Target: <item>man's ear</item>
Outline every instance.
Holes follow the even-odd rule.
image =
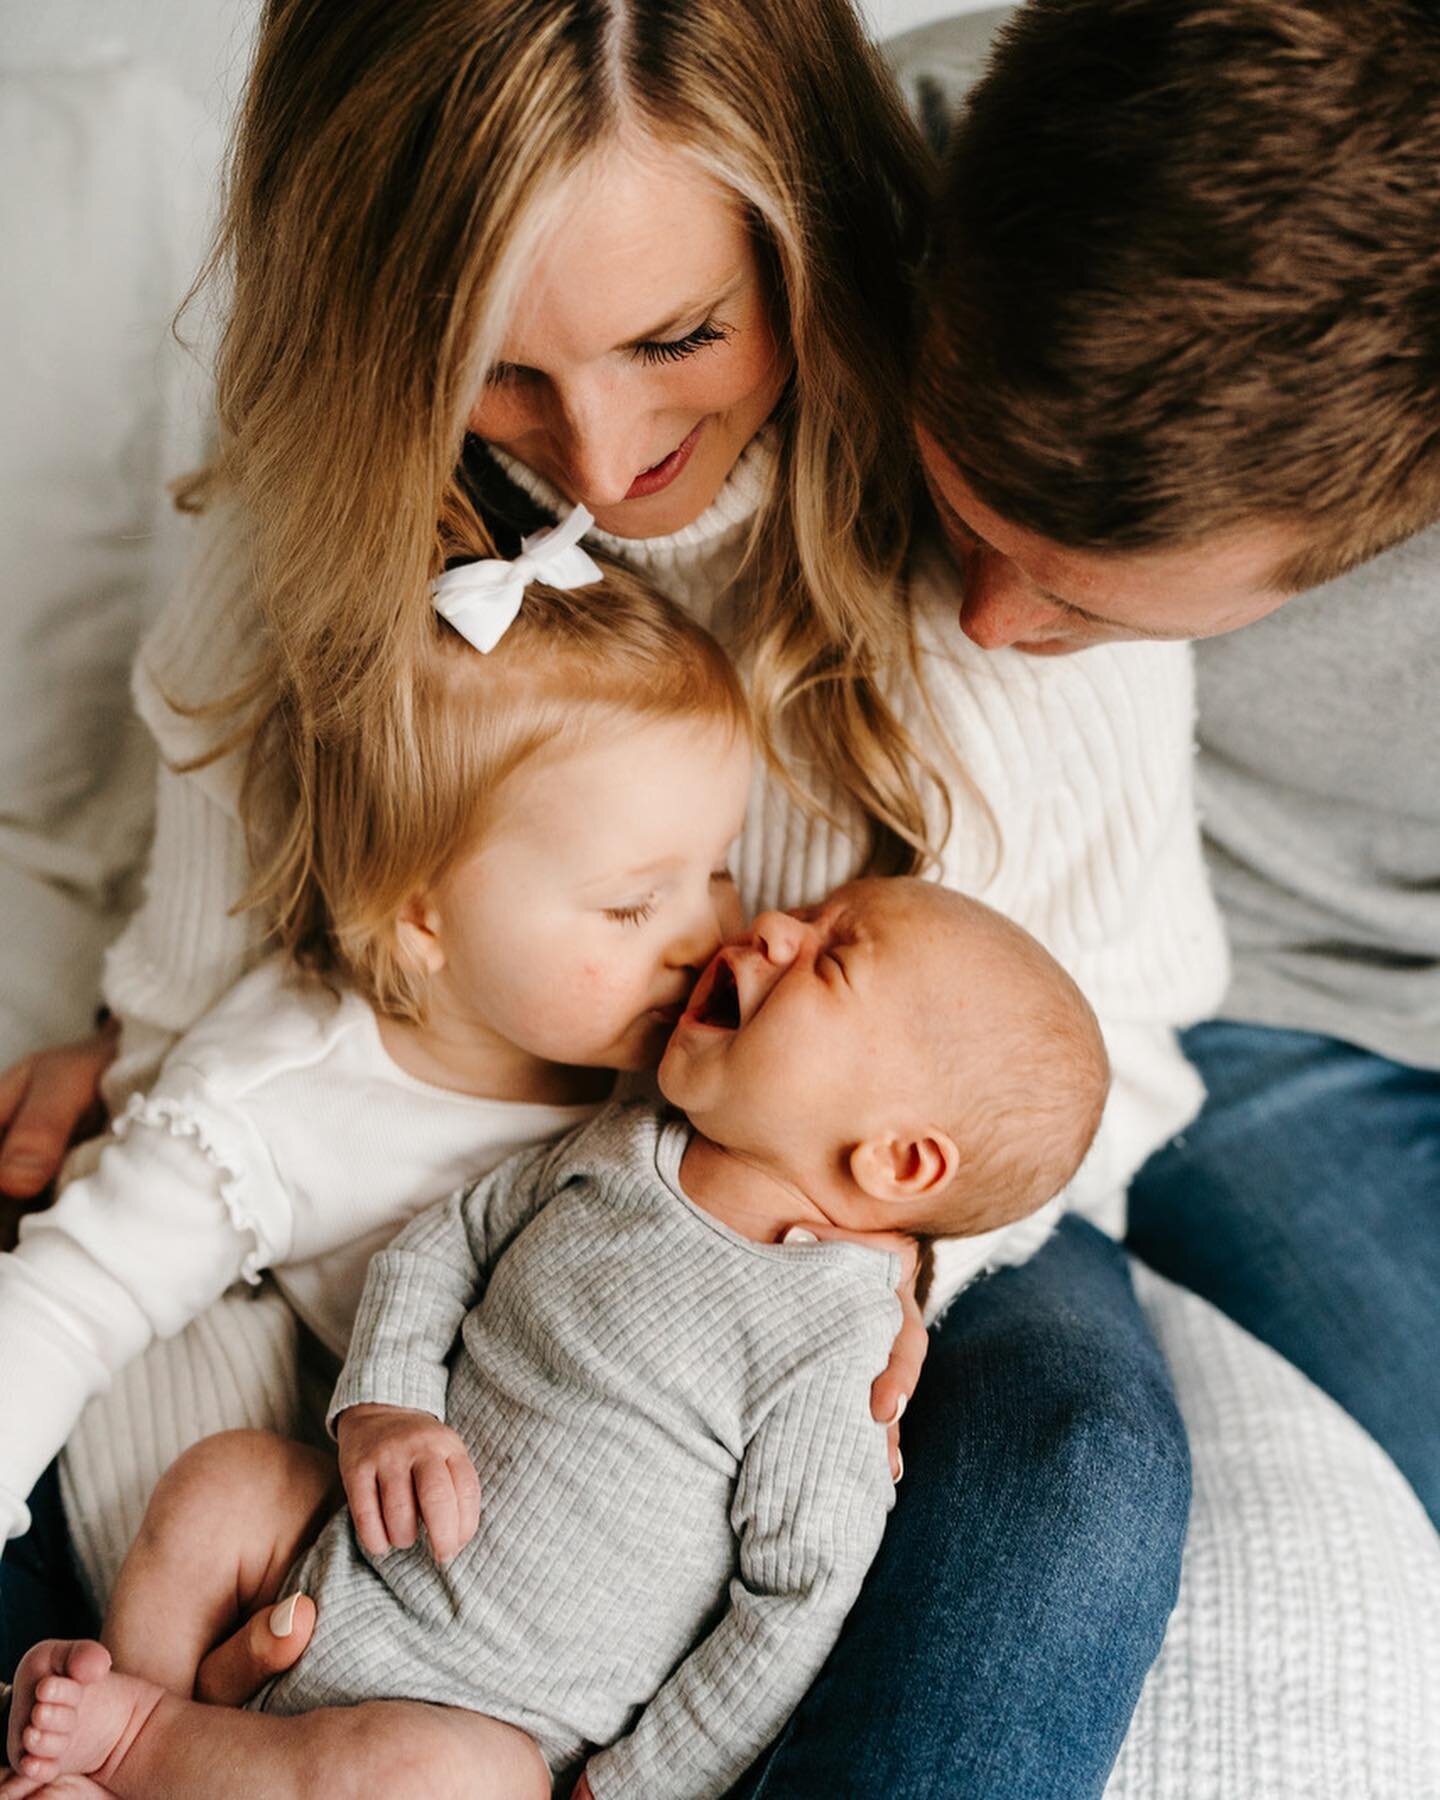
[[[418,891],[407,898],[397,917],[394,929],[397,950],[402,960],[416,970],[433,977],[443,969],[446,960],[436,911],[425,894]]]
[[[960,1167],[960,1154],[951,1136],[933,1127],[919,1133],[890,1133],[860,1142],[849,1153],[849,1169],[852,1178],[864,1194],[879,1201],[910,1201],[945,1189]]]

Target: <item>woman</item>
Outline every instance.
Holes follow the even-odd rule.
[[[747,672],[776,774],[757,794],[737,874],[749,905],[802,902],[857,870],[937,869],[1035,929],[1083,984],[1107,1027],[1118,1085],[1091,1185],[1109,1195],[1189,1111],[1195,1096],[1168,1030],[1206,1011],[1220,987],[1219,931],[1204,894],[1188,791],[1188,700],[1181,652],[1157,646],[1141,693],[1125,652],[1016,673],[969,654],[955,627],[954,571],[912,537],[916,481],[903,393],[924,157],[845,0],[643,1],[272,2],[244,110],[221,253],[235,285],[218,378],[224,442],[197,576],[145,646],[138,694],[164,755],[149,897],[109,960],[106,998],[126,1029],[106,1090],[112,1107],[145,1079],[170,1036],[227,987],[258,950],[256,913],[228,909],[285,892],[305,863],[307,820],[248,849],[238,818],[246,777],[259,779],[278,699],[290,728],[314,738],[342,710],[402,739],[412,647],[444,556],[502,547],[560,495],[596,513],[598,541],[643,568],[732,642]],[[879,1563],[828,1669],[755,1779],[757,1793],[1094,1794],[1102,1788],[1175,1595],[1189,1471],[1169,1384],[1114,1245],[1073,1219],[1030,1261],[965,1296],[938,1331],[904,1428],[908,1475]],[[110,1054],[103,1040],[40,1062],[28,1079],[64,1132]],[[1105,1644],[1104,1683],[1075,1679],[1094,1643]],[[39,1136],[39,1186],[56,1155]]]

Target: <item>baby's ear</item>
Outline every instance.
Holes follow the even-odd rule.
[[[425,894],[417,892],[407,898],[396,919],[394,929],[396,950],[400,958],[412,968],[432,978],[442,970],[446,960],[437,917]]]
[[[934,1127],[917,1134],[897,1132],[861,1141],[849,1153],[849,1168],[852,1179],[865,1195],[880,1201],[911,1201],[937,1193],[947,1186],[960,1166],[960,1155],[952,1137]]]

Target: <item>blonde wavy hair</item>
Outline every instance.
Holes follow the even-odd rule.
[[[730,660],[708,633],[628,571],[612,564],[603,585],[568,593],[532,583],[519,615],[493,651],[483,656],[431,611],[407,688],[409,710],[388,709],[379,734],[371,717],[358,713],[294,756],[296,714],[283,702],[269,718],[271,793],[307,845],[281,845],[286,864],[301,873],[292,889],[276,895],[272,913],[274,939],[300,966],[341,976],[381,1012],[418,1021],[425,1014],[426,978],[401,952],[396,926],[407,901],[434,888],[458,860],[474,851],[504,807],[506,781],[535,756],[582,753],[587,743],[645,720],[680,719],[745,738],[750,730],[748,705]]]
[[[247,808],[263,811],[274,733],[261,729],[281,694],[292,713],[292,757],[363,720],[378,742],[407,717],[431,625],[427,585],[449,556],[506,551],[464,465],[466,417],[498,350],[538,235],[564,180],[623,127],[681,151],[742,199],[778,294],[777,327],[795,372],[777,415],[778,468],[745,557],[743,643],[763,750],[804,803],[854,829],[870,872],[911,872],[930,860],[927,820],[947,813],[943,783],[886,698],[917,666],[902,573],[913,518],[914,466],[904,395],[929,159],[847,0],[268,0],[230,162],[226,212],[207,274],[229,282],[230,307],[218,365],[221,458],[181,503],[220,483],[238,493],[249,520],[263,643],[254,676],[232,697],[230,745],[248,745]],[[256,902],[294,892],[318,838],[303,816],[257,859]]]

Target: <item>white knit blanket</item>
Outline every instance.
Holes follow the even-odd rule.
[[[1171,1365],[1193,1450],[1194,1498],[1179,1604],[1107,1791],[1107,1800],[1440,1800],[1440,1541],[1408,1486],[1378,1447],[1307,1379],[1204,1302],[1137,1266],[1137,1290]],[[97,1596],[107,1594],[155,1480],[178,1452],[208,1431],[241,1424],[299,1428],[294,1318],[273,1290],[229,1296],[177,1338],[157,1345],[88,1408],[64,1458],[65,1494],[82,1559]]]
[[[1136,1289],[1169,1361],[1192,1447],[1194,1494],[1179,1602],[1107,1791],[1107,1800],[1433,1800],[1440,1795],[1440,1540],[1409,1486],[1377,1445],[1307,1378],[1204,1302],[1137,1264]]]

